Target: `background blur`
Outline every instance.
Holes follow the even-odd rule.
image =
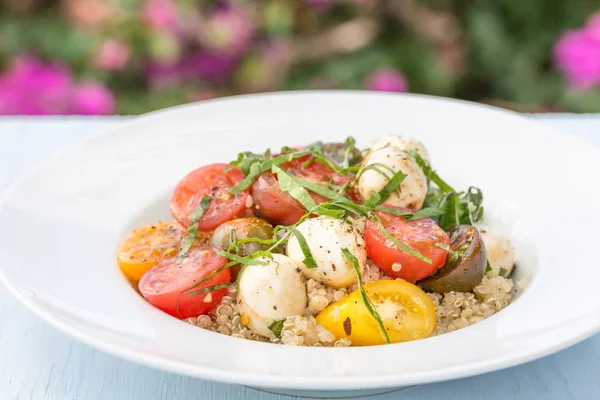
[[[364,89],[432,94],[481,102],[525,112],[565,111],[600,113],[600,0],[226,0],[0,0],[0,114],[136,114],[177,104],[243,93],[300,89]]]

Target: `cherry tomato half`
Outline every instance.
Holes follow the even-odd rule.
[[[401,250],[390,240],[386,239],[375,222],[368,220],[365,225],[365,240],[368,254],[374,263],[390,276],[403,279],[412,282],[426,278],[444,265],[448,251],[437,246],[448,248],[450,241],[448,235],[430,218],[424,218],[407,222],[403,217],[377,211],[378,216],[389,234],[431,260],[431,264]]]
[[[177,254],[186,236],[186,232],[182,230],[180,226],[174,222],[159,222],[135,229],[126,236],[120,243],[117,249],[116,253],[118,264],[125,275],[132,280],[139,281],[145,272],[162,260],[166,258]]]
[[[177,318],[184,319],[206,314],[215,309],[227,292],[227,289],[214,290],[206,294],[190,296],[186,294],[208,287],[229,283],[231,278],[229,269],[225,269],[204,283],[192,289],[188,289],[227,262],[227,259],[216,254],[211,247],[199,247],[189,251],[181,264],[176,264],[177,257],[171,257],[164,260],[144,274],[138,285],[139,290],[147,301],[157,308]]]
[[[293,225],[306,213],[306,209],[288,193],[281,190],[276,176],[269,171],[260,175],[252,185],[250,190],[255,204],[255,214],[275,225]],[[312,156],[308,155],[283,164],[280,166],[292,175],[320,184],[330,183],[341,186],[348,182],[348,178],[336,173],[331,168],[324,164],[316,161],[306,164]],[[313,192],[309,191],[312,198],[318,204],[328,201],[328,199]]]
[[[212,164],[194,170],[187,175],[177,184],[170,201],[170,207],[172,215],[183,227],[187,229],[192,214],[196,209],[204,195],[211,197],[211,201],[209,207],[200,218],[198,226],[198,231],[211,231],[222,223],[235,218],[245,211],[248,189],[235,195],[230,192],[233,187],[243,180],[244,174],[236,167],[226,164]]]
[[[435,327],[436,319],[436,311],[433,303],[426,293],[411,283],[399,280],[380,280],[363,285],[366,293],[380,316],[391,343],[395,343],[421,339],[429,336]],[[352,341],[352,346],[363,346],[385,344],[385,338],[377,322],[369,311],[357,290],[340,300],[331,304],[317,315],[316,321],[335,335],[337,339],[348,338]]]

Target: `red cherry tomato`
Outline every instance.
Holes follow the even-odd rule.
[[[195,284],[220,267],[227,263],[227,259],[216,254],[211,247],[199,247],[189,251],[181,264],[176,264],[177,257],[168,258],[162,261],[145,273],[139,283],[138,288],[146,300],[155,307],[177,318],[184,319],[206,314],[215,309],[227,292],[227,289],[215,290],[206,294],[189,296],[185,294],[209,287],[229,283],[231,278],[229,269],[223,270],[204,283],[192,289],[187,289]]]
[[[405,221],[403,217],[381,212],[376,212],[388,233],[432,261],[430,264],[401,250],[391,241],[386,239],[379,229],[378,224],[367,219],[364,232],[368,255],[372,261],[387,274],[395,278],[400,278],[412,282],[426,278],[444,265],[448,251],[436,246],[436,243],[445,247],[449,246],[450,240],[447,234],[430,218],[424,218],[412,221]]]
[[[236,195],[231,194],[231,189],[244,179],[244,174],[236,167],[226,164],[212,164],[197,169],[189,173],[177,184],[170,201],[170,208],[173,216],[186,230],[189,224],[192,213],[195,211],[204,195],[211,196],[210,205],[199,220],[198,231],[211,231],[222,223],[236,218],[245,211],[248,189]]]
[[[260,175],[251,186],[250,192],[253,197],[255,208],[255,214],[275,225],[291,225],[297,222],[306,212],[306,209],[296,200],[287,193],[281,190],[276,176],[269,171]],[[341,186],[348,182],[348,178],[336,173],[326,165],[316,161],[306,165],[304,164],[312,157],[308,155],[283,164],[280,166],[291,174],[309,181],[321,184],[332,183],[336,185]],[[313,192],[309,191],[312,198],[318,204],[330,200]]]

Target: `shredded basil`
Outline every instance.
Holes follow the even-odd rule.
[[[404,216],[406,221],[416,220],[428,217],[437,217],[445,214],[445,210],[435,207],[427,207],[415,212],[406,211],[401,209],[384,207],[382,206],[377,206],[374,210],[385,212],[393,215],[400,216]]]
[[[458,195],[453,192],[448,192],[444,197],[440,203],[440,208],[446,212],[441,216],[439,223],[440,227],[445,230],[448,231],[460,225],[459,208],[459,202]]]
[[[176,264],[180,264],[196,239],[198,231],[198,227],[199,221],[202,216],[209,207],[211,199],[208,195],[204,195],[199,203],[197,207],[191,216],[187,232],[187,235],[182,245],[180,252],[176,261]]]
[[[432,260],[413,249],[404,243],[401,242],[396,238],[389,233],[385,228],[382,222],[378,218],[375,222],[377,223],[380,231],[386,239],[392,241],[398,248],[406,253],[411,255],[429,264],[432,264]]]
[[[428,161],[424,159],[415,151],[411,149],[408,153],[417,163],[423,171],[428,181],[433,181],[444,193],[451,192],[455,192],[455,190],[442,179],[431,167]]]
[[[347,259],[349,260],[353,267],[357,276],[358,290],[363,301],[365,305],[369,312],[376,321],[379,326],[387,344],[391,343],[387,332],[385,328],[382,320],[375,307],[367,295],[362,283],[362,277],[361,277],[358,259],[346,248],[342,248],[342,252]]]
[[[212,286],[195,291],[190,293],[186,293],[186,296],[194,296],[209,293],[213,291],[224,289],[227,289],[233,286],[235,284],[229,283],[227,284],[221,284]]]
[[[273,166],[272,171],[277,175],[278,179],[279,185],[282,191],[288,192],[290,195],[304,206],[306,210],[311,210],[317,206],[314,200],[305,188],[296,182],[294,178],[291,174],[277,166]]]
[[[364,205],[369,208],[373,208],[383,203],[395,192],[400,188],[401,184],[406,177],[406,175],[400,170],[394,174],[391,179],[389,179],[385,186],[378,192],[373,192],[370,197],[366,200]]]
[[[276,337],[280,339],[281,337],[281,332],[283,328],[283,323],[285,322],[285,318],[281,320],[273,321],[268,325],[268,329],[272,331],[275,336]]]
[[[491,265],[490,264],[488,259],[487,261],[485,273],[486,275],[487,273],[492,271]]]
[[[507,274],[507,270],[505,268],[501,267],[499,269],[499,276],[503,277],[507,277],[505,275]]]
[[[304,263],[307,268],[316,268],[317,264],[314,259],[306,240],[302,234],[298,229],[294,228],[290,228],[289,230],[297,239],[300,246],[302,252],[305,258]]]

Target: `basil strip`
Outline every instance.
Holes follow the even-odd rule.
[[[357,277],[358,290],[365,305],[369,312],[378,324],[384,337],[387,344],[391,343],[387,332],[384,326],[383,322],[381,318],[370,299],[368,297],[362,283],[362,277],[361,277],[358,259],[346,248],[341,248],[342,252],[346,258],[350,261],[356,273]]]
[[[299,230],[295,228],[289,228],[289,230],[297,239],[300,246],[302,252],[305,258],[304,261],[304,265],[308,268],[316,268],[317,266],[316,262],[314,259],[306,240]]]
[[[411,248],[394,237],[387,231],[381,221],[377,220],[376,222],[378,225],[380,231],[385,238],[393,242],[398,248],[406,253],[411,255],[429,264],[432,264],[432,260]]]
[[[393,175],[393,176],[379,192],[373,192],[369,198],[365,202],[364,206],[370,208],[374,208],[374,207],[383,203],[399,188],[406,176],[401,170],[400,170]]]
[[[428,161],[422,158],[418,153],[412,150],[407,153],[416,161],[423,171],[428,181],[430,180],[434,182],[444,193],[451,192],[455,192],[455,190],[442,179],[431,167]]]
[[[281,320],[271,322],[268,326],[268,329],[272,331],[275,336],[276,337],[280,339],[281,337],[281,332],[283,328],[283,323],[285,322],[285,318]]]
[[[400,209],[390,208],[381,206],[375,207],[375,211],[380,211],[388,213],[393,215],[400,216],[405,216],[405,221],[410,221],[424,218],[429,217],[437,217],[445,214],[445,210],[437,207],[432,207],[424,208],[418,211],[414,212],[407,211]]]
[[[317,206],[317,205],[306,189],[295,181],[293,176],[291,174],[277,166],[273,166],[272,169],[273,173],[277,174],[279,185],[282,191],[288,192],[290,195],[304,206],[306,210],[311,210]]]
[[[180,264],[196,239],[198,231],[198,227],[199,221],[202,216],[209,207],[211,199],[208,195],[204,195],[195,210],[192,214],[188,228],[186,237],[182,245],[180,252],[176,261],[176,264]]]
[[[213,291],[224,289],[227,289],[235,285],[231,283],[227,283],[229,284],[223,284],[212,286],[195,291],[191,293],[187,293],[186,296],[192,296],[209,293]]]
[[[243,173],[245,168],[249,172],[242,181],[232,188],[231,192],[235,195],[241,192],[249,187],[257,176],[272,169],[273,167],[306,155],[311,154],[311,150],[303,150],[281,155],[273,158],[269,158],[251,153],[251,156],[246,153],[241,153],[243,158],[245,156],[253,159],[252,164],[248,167],[247,163],[244,164],[245,160],[240,161],[239,155],[236,163],[244,166]]]
[[[453,192],[448,192],[440,202],[440,206],[438,206],[446,212],[441,216],[439,224],[441,228],[447,231],[459,225],[460,225],[459,208],[459,202],[458,195]]]
[[[239,264],[239,263],[235,261],[230,261],[232,262],[227,263],[224,265],[215,270],[195,284],[183,290],[182,293],[193,289],[197,287],[206,282],[224,270],[232,267]],[[189,295],[191,294],[187,294],[185,295]]]

